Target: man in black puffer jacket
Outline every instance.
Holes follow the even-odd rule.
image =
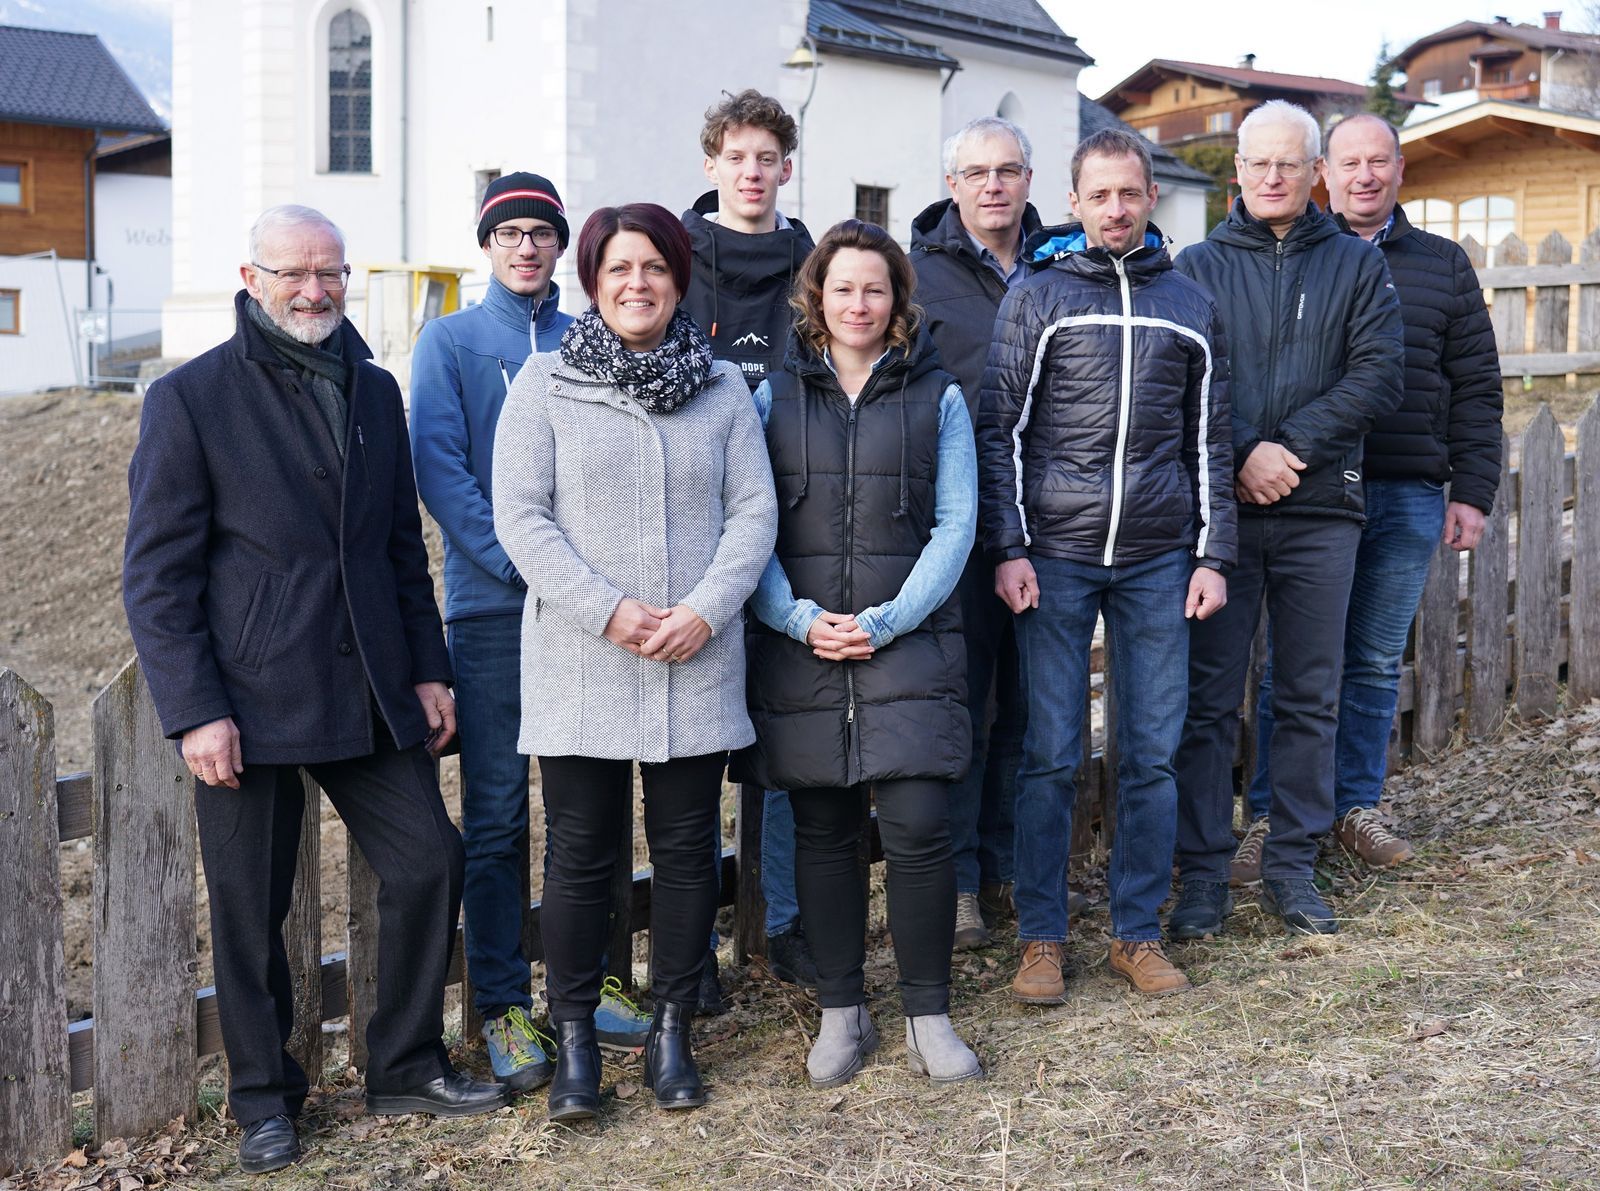
[[[1088,686],[1089,651],[1098,616],[1104,616],[1118,699],[1118,824],[1109,877],[1112,936],[1109,967],[1146,995],[1182,991],[1189,982],[1162,953],[1157,909],[1168,893],[1176,821],[1173,758],[1182,725],[1190,618],[1204,619],[1221,609],[1227,587],[1220,571],[1234,560],[1235,529],[1226,350],[1214,301],[1201,287],[1172,270],[1162,235],[1147,222],[1157,194],[1142,138],[1110,129],[1081,141],[1072,163],[1072,206],[1082,223],[1031,236],[1024,253],[1041,267],[1003,302],[982,387],[979,424],[980,518],[984,547],[995,568],[995,590],[1016,615],[1016,634],[1028,707],[1015,814],[1015,899],[1023,956],[1011,990],[1020,1001],[1046,1003],[1063,999],[1062,948],[1068,926],[1065,873]]]
[[[1343,231],[1379,244],[1399,293],[1405,335],[1406,393],[1399,408],[1381,418],[1365,438],[1366,513],[1349,605],[1339,709],[1335,787],[1336,834],[1342,847],[1375,868],[1409,860],[1414,851],[1375,813],[1382,791],[1403,651],[1439,537],[1460,552],[1476,546],[1496,495],[1501,467],[1503,391],[1493,332],[1475,271],[1458,244],[1413,227],[1396,204],[1404,168],[1397,135],[1380,117],[1362,114],[1340,122],[1328,136],[1327,170],[1330,204]],[[1264,744],[1250,792],[1252,825],[1232,867],[1235,882],[1259,877],[1259,843],[1269,831],[1270,768]],[[1272,733],[1271,682],[1262,683],[1257,729],[1264,742]]]
[[[1361,239],[1346,235],[1308,199],[1321,157],[1318,124],[1302,107],[1272,100],[1253,111],[1240,127],[1236,165],[1243,192],[1226,221],[1178,257],[1177,266],[1214,293],[1230,329],[1234,452],[1239,500],[1239,562],[1229,581],[1229,603],[1222,613],[1194,629],[1191,642],[1189,706],[1178,756],[1180,815],[1177,853],[1184,888],[1168,924],[1174,938],[1212,938],[1231,908],[1228,880],[1233,841],[1232,760],[1249,655],[1263,597],[1267,600],[1276,667],[1270,831],[1263,850],[1264,900],[1293,930],[1332,933],[1338,925],[1310,879],[1319,839],[1332,829],[1336,707],[1346,612],[1363,517],[1362,440],[1377,418],[1395,408],[1402,395],[1404,353],[1398,300],[1381,252]]]

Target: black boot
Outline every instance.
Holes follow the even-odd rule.
[[[686,1109],[705,1105],[706,1095],[692,1054],[691,1041],[692,1006],[658,1001],[651,1030],[644,1051],[644,1086],[654,1091],[657,1106],[666,1109]]]
[[[555,1074],[549,1086],[548,1119],[552,1121],[574,1121],[591,1119],[598,1116],[602,1062],[592,1016],[582,1020],[553,1022],[557,1038],[557,1053]]]

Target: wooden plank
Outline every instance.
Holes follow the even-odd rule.
[[[4,966],[4,997],[0,1012],[0,1176],[57,1160],[72,1148],[69,1051],[65,1019],[66,990],[62,902],[59,876],[53,708],[47,701],[10,669],[0,670],[0,908],[0,961]]]
[[[1090,687],[1086,684],[1082,711],[1081,758],[1074,776],[1075,796],[1069,845],[1068,869],[1070,874],[1074,871],[1080,871],[1090,863],[1095,839],[1095,819],[1098,802],[1097,777],[1093,761],[1093,696]]]
[[[1510,606],[1506,580],[1510,567],[1510,439],[1501,439],[1501,482],[1477,545],[1467,565],[1467,735],[1472,740],[1484,740],[1498,731],[1506,716],[1506,616]]]
[[[1542,264],[1510,266],[1502,265],[1476,269],[1480,284],[1484,289],[1524,288],[1529,286],[1587,284],[1600,283],[1600,262],[1586,260],[1579,264],[1564,264],[1550,265]]]
[[[1565,353],[1568,345],[1570,305],[1570,283],[1546,277],[1537,285],[1535,302],[1534,343],[1536,352]],[[1538,263],[1545,267],[1570,264],[1572,257],[1572,247],[1558,231],[1553,231],[1539,244]]]
[[[1448,745],[1455,723],[1455,693],[1458,679],[1457,632],[1459,613],[1459,555],[1441,540],[1432,555],[1415,623],[1415,671],[1417,678],[1417,706],[1412,725],[1412,745],[1425,756],[1436,755]]]
[[[1577,350],[1581,353],[1595,352],[1600,349],[1600,280],[1579,285],[1579,307],[1576,343]],[[1580,244],[1580,253],[1583,264],[1594,268],[1600,273],[1600,228],[1589,234]]]
[[[1104,662],[1102,692],[1103,722],[1102,751],[1103,763],[1101,786],[1101,842],[1109,852],[1114,837],[1117,816],[1119,748],[1118,731],[1120,693],[1113,677],[1116,648],[1107,632],[1104,636]]]
[[[93,778],[90,772],[77,772],[57,777],[55,795],[57,808],[59,841],[63,843],[92,835],[93,821]]]
[[[761,884],[761,846],[766,792],[759,786],[744,783],[737,788],[734,853],[738,858],[735,874],[735,907],[736,954],[741,962],[767,953],[764,925],[766,906]]]
[[[1247,803],[1249,787],[1261,762],[1258,737],[1259,715],[1258,701],[1261,684],[1264,680],[1269,652],[1268,638],[1269,624],[1265,600],[1263,597],[1251,649],[1251,653],[1246,675],[1246,685],[1241,717],[1239,746],[1241,781],[1240,796],[1247,802],[1242,811],[1246,823],[1251,817]]]
[[[1498,350],[1503,355],[1518,355],[1524,351],[1526,318],[1526,281],[1505,283],[1497,281],[1494,285],[1493,301],[1490,308],[1491,320]],[[1521,240],[1513,234],[1507,237],[1495,250],[1496,266],[1524,266],[1527,262],[1527,251]]]
[[[302,772],[304,803],[291,904],[283,933],[289,963],[295,1022],[285,1049],[301,1063],[313,1086],[320,1084],[323,1066],[321,945],[320,840],[322,794],[320,788],[308,773]]]
[[[367,1060],[367,1029],[376,1005],[377,962],[378,944],[377,877],[355,843],[354,836],[347,831],[347,941],[346,956],[349,1065],[364,1072]]]
[[[1562,433],[1548,405],[1543,405],[1522,438],[1522,483],[1518,517],[1518,558],[1515,609],[1516,660],[1516,703],[1519,714],[1526,718],[1554,715],[1557,701],[1557,672],[1556,649],[1560,626],[1560,558]]]
[[[1496,282],[1484,280],[1487,262],[1487,253],[1485,247],[1476,240],[1472,235],[1468,234],[1459,241],[1460,245],[1474,269],[1479,275],[1480,284],[1485,288],[1491,288]],[[1503,280],[1500,284],[1511,285],[1510,280]]]
[[[1574,706],[1600,696],[1600,400],[1589,407],[1578,423],[1570,594],[1570,634],[1567,699]],[[1586,252],[1591,241],[1585,240]]]
[[[137,659],[129,663],[93,701],[95,820],[93,860],[93,1004],[98,1042],[95,1054],[95,1135],[97,1142],[146,1133],[181,1115],[193,1120],[196,1107],[196,1046],[193,1001],[196,961],[194,781],[170,740],[165,739]]]
[[[1537,376],[1552,376],[1600,371],[1600,351],[1574,352],[1559,351],[1541,354],[1533,353],[1519,353],[1501,353],[1500,360],[1502,377]]]

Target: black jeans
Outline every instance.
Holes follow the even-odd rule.
[[[541,911],[551,1021],[581,1021],[591,1017],[600,999],[609,922],[610,892],[619,835],[632,798],[632,761],[573,756],[539,757],[546,816],[547,868]],[[650,917],[653,997],[658,1001],[694,1005],[718,900],[716,849],[724,752],[642,765],[645,828],[653,872]]]
[[[398,751],[379,722],[377,750],[367,756],[304,767],[328,796],[380,881],[376,1007],[367,1031],[366,1087],[375,1093],[399,1093],[451,1070],[443,1043],[443,992],[459,911],[464,863],[461,838],[442,805],[433,761],[421,747]],[[284,1049],[293,1025],[291,981],[281,929],[290,907],[304,802],[300,769],[286,765],[250,765],[240,774],[240,790],[196,784],[196,807],[202,860],[208,887],[218,1009],[229,1070],[229,1109],[241,1126],[279,1114],[298,1115],[307,1091],[307,1074]]]
[[[888,926],[892,934],[899,974],[898,987],[906,1017],[947,1013],[955,912],[955,881],[949,830],[949,783],[925,778],[876,782],[873,787],[887,869]],[[864,974],[867,901],[857,862],[857,849],[865,825],[860,787],[791,790],[796,842],[796,887],[803,925],[819,973],[818,1000],[825,1009],[866,1003]]]
[[[1177,857],[1182,878],[1225,882],[1234,848],[1232,767],[1251,646],[1265,597],[1274,670],[1272,704],[1275,726],[1270,746],[1272,832],[1263,849],[1262,874],[1270,878],[1310,878],[1319,840],[1333,827],[1335,747],[1346,616],[1361,525],[1356,520],[1314,515],[1264,515],[1240,511],[1238,562],[1228,578],[1228,601],[1220,612],[1190,628],[1188,711],[1175,761],[1179,798]]]

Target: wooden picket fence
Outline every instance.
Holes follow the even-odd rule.
[[[1600,373],[1600,232],[1599,228],[1580,243],[1578,263],[1573,263],[1573,246],[1558,232],[1552,232],[1538,245],[1535,262],[1530,265],[1528,249],[1516,235],[1509,235],[1494,248],[1494,267],[1487,267],[1487,250],[1469,235],[1461,241],[1484,289],[1490,293],[1490,308],[1503,377],[1591,376]],[[1574,308],[1571,291],[1576,286],[1579,298]],[[1529,343],[1529,312],[1532,316]]]
[[[95,1139],[139,1135],[196,1110],[198,1058],[222,1049],[214,989],[197,987],[195,844],[191,777],[161,732],[137,662],[132,662],[93,700],[94,772],[57,777],[52,707],[15,672],[0,669],[0,1073],[0,1174],[54,1161],[73,1148],[71,1094],[93,1087]],[[1508,470],[1482,545],[1466,559],[1441,547],[1432,564],[1401,686],[1397,755],[1436,753],[1457,733],[1475,742],[1494,734],[1509,709],[1527,718],[1553,714],[1563,675],[1572,701],[1600,695],[1600,410],[1598,403],[1580,421],[1573,455],[1547,407],[1520,437],[1520,468]],[[373,1009],[376,960],[376,878],[354,848],[348,853],[346,949],[325,955],[320,930],[320,792],[309,782],[296,885],[285,933],[293,975],[296,1025],[290,1048],[312,1074],[323,1071],[323,1022],[347,1016],[351,1065],[364,1066],[364,1026]],[[93,1018],[67,1024],[59,844],[85,838],[93,839]],[[763,941],[759,876],[761,791],[740,790],[736,845],[723,853],[723,901],[736,904],[740,954],[758,954]],[[1071,849],[1078,863],[1106,844],[1115,815],[1115,690],[1102,688],[1106,748],[1094,750],[1087,732]],[[632,873],[633,826],[619,836],[610,971],[631,978],[634,934],[649,923],[649,873]],[[537,906],[525,899],[524,940],[530,958],[542,959]],[[1240,747],[1243,773],[1253,765],[1252,696]],[[450,980],[462,980],[459,933]],[[865,862],[878,855],[875,838],[862,853]]]

